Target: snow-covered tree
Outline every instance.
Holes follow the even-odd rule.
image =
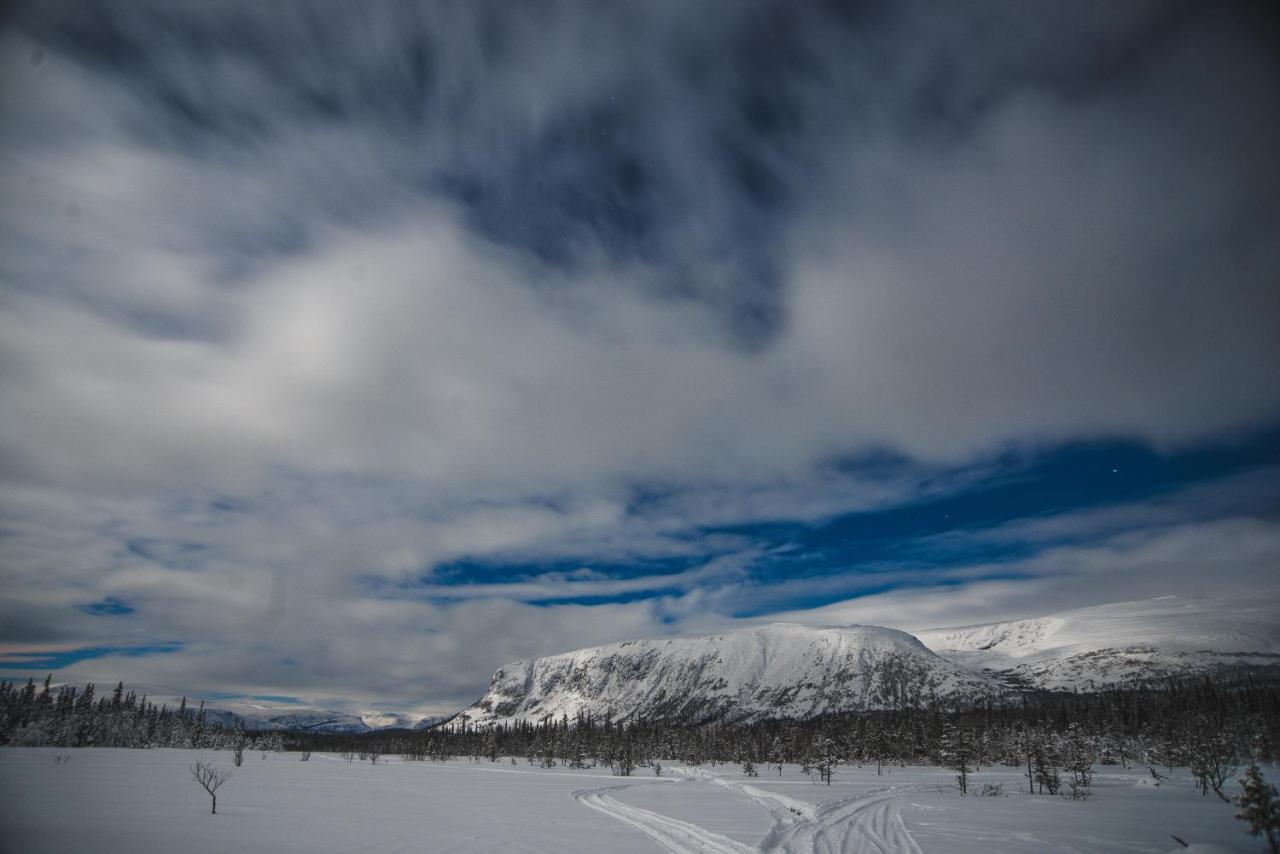
[[[828,734],[822,732],[812,743],[810,757],[805,764],[818,772],[819,778],[829,786],[833,775],[841,762],[841,750],[838,742]]]
[[[1260,836],[1266,841],[1272,854],[1280,854],[1280,795],[1275,786],[1267,781],[1256,764],[1251,764],[1241,780],[1242,790],[1235,803],[1240,807],[1236,817],[1247,822],[1249,826],[1249,833],[1254,836]]]
[[[1068,796],[1071,800],[1085,800],[1092,794],[1090,789],[1094,756],[1094,749],[1081,726],[1074,721],[1069,727],[1064,739],[1064,757],[1066,770],[1070,772]]]
[[[956,778],[962,797],[968,793],[968,778],[974,753],[974,747],[970,732],[947,722],[943,728],[940,747],[940,755],[945,766],[957,772]]]
[[[777,766],[778,774],[780,777],[783,772],[783,766],[786,760],[787,754],[786,746],[780,734],[772,739],[768,752],[767,761],[771,764]]]

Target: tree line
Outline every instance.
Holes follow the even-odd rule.
[[[608,767],[623,777],[645,768],[661,774],[661,760],[689,763],[739,763],[747,774],[768,773],[771,767],[797,763],[827,783],[841,766],[935,765],[955,769],[961,791],[966,793],[969,773],[993,764],[1021,768],[1031,792],[1086,797],[1094,765],[1146,765],[1158,785],[1161,767],[1189,767],[1207,795],[1222,796],[1222,786],[1242,764],[1280,759],[1280,668],[1273,667],[1085,693],[1026,692],[1004,698],[986,698],[964,707],[930,704],[897,710],[828,715],[808,720],[767,720],[748,724],[694,723],[668,719],[619,722],[585,715],[479,726],[462,716],[427,731],[385,730],[356,735],[277,731],[250,733],[207,724],[203,708],[159,706],[117,684],[110,696],[98,696],[93,685],[83,687],[0,683],[0,744],[27,745],[326,751],[367,759],[395,753],[408,759],[522,761],[543,766]]]
[[[748,775],[788,763],[799,764],[827,782],[840,766],[933,765],[954,768],[963,793],[969,772],[992,764],[1023,768],[1027,786],[1037,793],[1087,797],[1093,765],[1147,766],[1158,786],[1161,767],[1189,767],[1207,794],[1222,796],[1221,786],[1241,764],[1280,759],[1280,667],[1206,677],[1171,679],[1138,687],[1118,687],[1090,693],[1028,692],[1002,699],[988,698],[964,708],[929,704],[898,710],[829,715],[804,721],[772,720],[736,725],[655,720],[618,723],[581,716],[477,726],[463,716],[424,732],[388,730],[358,735],[291,733],[285,737],[289,747],[368,755],[398,754],[410,759],[445,760],[462,757],[576,767],[607,766],[623,776],[670,759],[690,763],[740,763]]]
[[[50,675],[39,688],[32,679],[20,687],[11,682],[0,682],[0,744],[22,746],[93,747],[235,749],[279,750],[284,748],[284,735],[279,732],[248,733],[211,724],[206,721],[203,701],[195,708],[189,708],[184,697],[176,707],[156,704],[117,683],[110,695],[98,695],[95,685],[52,687]]]

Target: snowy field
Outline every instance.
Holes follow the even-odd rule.
[[[661,779],[641,768],[633,778],[612,777],[606,770],[535,769],[525,764],[456,761],[442,764],[380,759],[376,766],[319,754],[302,763],[298,754],[246,754],[242,768],[232,768],[230,753],[170,750],[0,748],[0,850],[7,852],[127,852],[131,854],[186,852],[547,852],[826,852],[1151,852],[1186,851],[1171,838],[1173,833],[1204,851],[1260,852],[1262,845],[1246,834],[1231,805],[1199,795],[1185,771],[1177,771],[1159,789],[1144,784],[1145,770],[1100,769],[1095,778],[1093,799],[1083,802],[1022,794],[1017,770],[998,768],[973,775],[974,792],[989,782],[1003,782],[1006,797],[959,797],[950,772],[933,768],[892,768],[879,777],[873,768],[840,768],[831,786],[813,784],[794,766],[764,769],[759,778],[747,779],[736,766],[665,767]],[[192,781],[188,766],[200,757],[232,772],[218,794],[218,815],[209,815],[210,797]]]

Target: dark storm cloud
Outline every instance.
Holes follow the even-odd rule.
[[[774,597],[857,589],[858,579],[795,579],[792,592],[752,588],[745,570],[762,546],[732,525],[820,519],[957,490],[979,478],[1001,450],[1116,436],[1175,450],[1280,420],[1280,286],[1280,124],[1275,19],[1266,4],[1130,3],[232,3],[24,3],[6,14],[0,34],[0,466],[8,644],[106,649],[181,638],[189,643],[161,659],[96,659],[92,665],[178,681],[198,663],[210,689],[299,694],[345,679],[352,693],[459,702],[503,658],[689,625]],[[1218,520],[1159,540],[1115,542],[1063,558],[1087,570],[1119,554],[1149,580],[1147,556],[1204,546],[1224,566],[1271,553],[1270,520]],[[529,565],[529,577],[485,590],[482,569],[457,606],[371,596],[361,580],[431,586],[442,563],[496,559]],[[619,576],[608,567],[669,559],[691,567],[677,579]],[[534,608],[518,601],[642,595],[646,602]],[[452,672],[459,642],[477,659],[473,673]],[[998,602],[1024,603],[1049,588],[1031,583]],[[952,593],[987,571],[956,569]]]

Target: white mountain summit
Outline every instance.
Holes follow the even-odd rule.
[[[1243,601],[1163,597],[1153,600],[1094,606],[1028,619],[924,631],[915,636],[893,629],[871,626],[821,628],[779,623],[706,636],[629,641],[512,663],[497,670],[484,697],[461,713],[476,725],[585,715],[597,720],[668,719],[686,721],[750,721],[773,717],[803,719],[827,713],[914,706],[933,698],[961,698],[1024,688],[1095,690],[1105,686],[1240,667],[1280,665],[1280,609],[1272,596]]]
[[[474,724],[527,721],[588,715],[594,720],[673,719],[685,721],[745,721],[774,717],[805,718],[829,712],[902,707],[919,704],[932,697],[982,693],[991,690],[993,682],[935,654],[908,633],[874,626],[819,628],[788,624],[774,624],[717,635],[630,641],[511,663],[497,671],[484,698],[462,712]]]
[[[997,677],[1011,685],[1042,688],[1092,690],[1108,685],[1212,671],[1228,667],[1280,664],[1280,604],[1275,597],[1260,596],[1247,600],[1189,598],[1166,596],[1155,599],[1087,607],[1035,618],[917,632],[917,637],[944,658],[972,670]]]

